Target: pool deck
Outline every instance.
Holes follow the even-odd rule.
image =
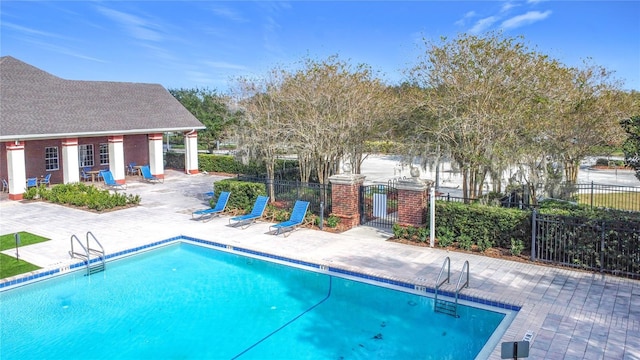
[[[108,254],[183,235],[229,245],[382,277],[433,287],[445,257],[451,258],[452,281],[456,281],[465,259],[470,263],[470,288],[463,290],[463,294],[523,307],[500,341],[521,341],[527,332],[534,332],[529,359],[640,359],[640,281],[599,274],[504,260],[482,256],[388,242],[391,232],[369,227],[361,227],[339,234],[300,228],[286,238],[269,234],[268,228],[271,223],[259,222],[244,230],[228,227],[228,217],[224,216],[205,222],[191,220],[191,211],[207,206],[202,197],[203,193],[211,190],[211,183],[223,177],[205,174],[189,175],[169,170],[164,184],[149,184],[135,178],[128,179],[127,194],[139,194],[142,198],[141,206],[118,211],[97,214],[41,202],[9,201],[4,193],[0,201],[0,233],[5,234],[24,230],[53,240],[20,248],[20,258],[47,269],[59,268],[78,261],[69,259],[70,236],[75,234],[82,240],[88,230],[103,244]],[[499,343],[489,359],[501,359]],[[15,257],[14,249],[2,252]]]

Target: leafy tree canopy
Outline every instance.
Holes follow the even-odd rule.
[[[205,141],[211,150],[216,140],[220,140],[224,136],[226,131],[236,120],[236,114],[229,110],[227,98],[218,94],[215,90],[204,88],[182,89],[169,89],[168,91],[188,110],[199,120],[206,126],[205,130],[199,132],[199,137]]]
[[[625,155],[625,159],[628,165],[632,167],[636,172],[635,176],[640,180],[640,115],[637,115],[630,118],[622,120],[621,124],[623,128],[628,135],[628,137],[623,144],[623,150]]]

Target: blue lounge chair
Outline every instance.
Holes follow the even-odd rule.
[[[116,190],[126,190],[126,184],[120,184],[116,182],[110,170],[106,170],[108,171],[101,171],[100,174],[104,181],[105,185],[111,189]]]
[[[84,168],[80,168],[80,178],[84,181],[88,181],[92,179],[91,175],[86,172],[89,171]]]
[[[146,165],[140,167],[141,173],[143,177],[144,180],[148,182],[163,182],[163,179],[153,176],[148,165]]]
[[[127,166],[127,175],[138,175],[138,169],[134,166],[136,166],[136,162],[130,162]]]
[[[309,204],[309,202],[305,201],[297,200],[294,206],[289,220],[270,226],[270,232],[272,228],[275,229],[274,235],[278,235],[283,232],[286,235],[286,231],[293,231],[297,226],[301,225],[304,220]]]
[[[236,227],[247,228],[250,224],[254,223],[257,219],[261,218],[266,208],[268,201],[269,197],[265,196],[258,196],[253,206],[252,211],[248,214],[237,216],[230,218],[229,222],[230,226]]]
[[[192,219],[207,221],[218,215],[223,212],[226,207],[228,201],[230,196],[230,192],[221,192],[217,200],[215,207],[206,209],[197,210],[192,213]]]
[[[27,189],[33,187],[37,187],[38,185],[38,179],[34,177],[35,178],[27,178],[27,180],[26,185]]]
[[[40,185],[44,185],[48,186],[50,185],[50,181],[51,173],[48,173],[44,178],[40,180]]]

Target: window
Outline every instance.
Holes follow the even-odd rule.
[[[94,155],[93,144],[87,144],[85,145],[80,145],[79,148],[79,161],[80,167],[93,167],[94,165]]]
[[[59,170],[59,164],[58,147],[45,147],[45,169],[48,171],[55,170]]]
[[[109,151],[108,144],[104,143],[100,144],[99,151],[100,166],[101,165],[109,165]]]

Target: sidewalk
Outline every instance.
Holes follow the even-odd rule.
[[[143,202],[138,207],[100,214],[39,202],[0,201],[0,234],[26,231],[47,237],[53,240],[19,249],[21,258],[44,268],[60,267],[69,264],[70,237],[73,233],[82,238],[90,230],[100,241],[109,254],[177,236],[183,235],[296,259],[334,266],[367,274],[433,287],[444,258],[450,256],[454,279],[464,261],[469,260],[471,276],[470,287],[462,292],[468,295],[523,307],[500,341],[520,341],[529,330],[535,333],[529,359],[640,359],[640,281],[626,279],[597,274],[502,260],[481,256],[413,246],[386,241],[391,236],[389,232],[367,227],[359,227],[341,234],[299,229],[286,238],[267,234],[269,223],[258,223],[245,230],[228,227],[228,217],[223,216],[204,223],[191,220],[191,211],[208,206],[200,195],[211,190],[213,182],[223,178],[207,174],[190,175],[168,170],[164,184],[149,184],[134,179],[128,182],[127,194],[140,194]],[[500,359],[499,344],[489,358]],[[6,250],[5,254],[15,255],[13,250]]]

